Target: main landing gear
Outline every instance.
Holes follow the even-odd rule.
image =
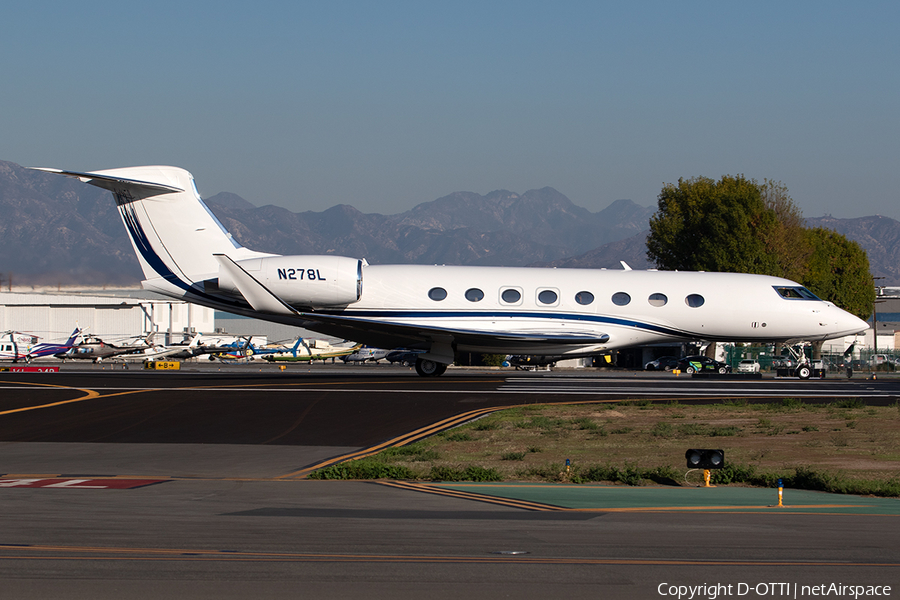
[[[416,360],[415,367],[417,374],[423,377],[436,377],[441,375],[447,370],[447,365],[429,359],[417,358]]]

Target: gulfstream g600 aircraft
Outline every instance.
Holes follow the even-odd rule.
[[[112,192],[144,273],[144,288],[224,311],[293,325],[382,348],[402,347],[426,351],[418,356],[416,370],[422,376],[441,375],[457,351],[578,357],[635,345],[687,340],[770,341],[824,340],[864,331],[868,324],[816,296],[793,281],[766,276],[726,273],[403,265],[368,265],[365,260],[329,255],[283,256],[252,251],[238,244],[201,200],[190,172],[171,166],[145,166],[82,173],[50,169],[40,170],[72,176]]]

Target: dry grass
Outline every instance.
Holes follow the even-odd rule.
[[[374,458],[421,473],[433,467],[464,468],[471,465],[496,470],[505,480],[545,480],[556,470],[562,472],[567,458],[576,467],[603,465],[674,469],[680,473],[686,472],[684,453],[689,448],[724,448],[727,463],[753,466],[766,471],[806,467],[855,479],[887,480],[900,477],[900,410],[896,407],[869,407],[856,400],[819,406],[788,399],[774,404],[727,403],[714,405],[653,404],[649,402],[564,406],[528,406],[499,412],[401,449],[389,450]]]

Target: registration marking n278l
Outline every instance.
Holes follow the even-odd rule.
[[[278,279],[297,280],[304,280],[304,279],[312,281],[325,281],[326,279],[320,274],[318,269],[282,269],[278,268]]]

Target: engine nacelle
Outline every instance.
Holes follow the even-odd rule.
[[[237,264],[281,299],[292,306],[309,308],[344,306],[358,301],[362,292],[362,261],[354,258],[323,255],[297,255],[260,258],[236,261]],[[221,291],[239,293],[238,288],[226,270],[219,268],[218,286]]]

